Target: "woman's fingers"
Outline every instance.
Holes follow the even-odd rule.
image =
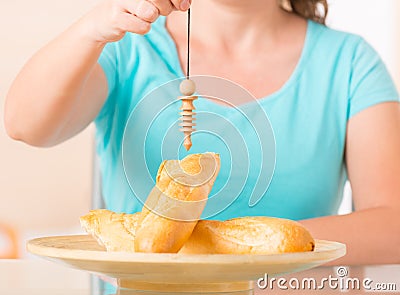
[[[159,15],[168,16],[173,10],[180,10],[185,11],[190,8],[191,0],[118,0],[121,1],[124,8],[130,13],[135,15],[141,19],[149,22],[153,22],[157,19]]]
[[[171,0],[176,9],[183,11],[187,11],[190,7],[191,3],[191,0]]]
[[[144,20],[134,15],[130,14],[123,14],[120,19],[121,23],[120,28],[125,32],[129,32],[138,34],[143,35],[149,32],[151,28],[151,23]]]
[[[168,0],[167,2],[169,1],[175,10],[179,10],[184,11],[188,10],[190,8],[191,0]],[[150,0],[156,2],[162,2],[166,0],[164,0]]]
[[[159,10],[160,15],[166,16],[170,14],[176,8],[170,0],[147,0],[150,2]]]
[[[190,0],[118,0],[117,2],[123,11],[127,12],[116,17],[115,22],[119,23],[119,29],[122,30],[121,35],[124,32],[129,32],[143,35],[149,32],[152,23],[161,15],[168,15],[175,10],[187,10],[190,6]]]
[[[153,22],[157,19],[159,15],[159,11],[151,2],[144,0],[122,0],[121,3],[124,10],[129,13],[140,18],[141,19],[148,22]]]
[[[159,14],[160,13],[158,8],[151,3],[145,0],[141,0],[137,6],[136,11],[134,14],[141,19],[146,21],[149,22],[153,22],[158,18]]]
[[[165,16],[170,14],[171,12],[175,10],[186,11],[190,8],[191,2],[191,0],[147,0],[149,1],[155,5],[159,10],[160,14]]]

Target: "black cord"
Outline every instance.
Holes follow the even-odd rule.
[[[190,30],[191,18],[190,7],[188,10],[188,20],[187,37],[187,73],[186,78],[189,79],[190,73]]]

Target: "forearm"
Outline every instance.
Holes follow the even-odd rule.
[[[68,121],[73,112],[78,112],[77,100],[102,50],[104,45],[89,38],[84,25],[77,22],[33,56],[27,63],[16,78],[7,96],[5,114],[6,124],[12,136],[17,139],[23,139],[31,144],[44,145],[53,140]]]
[[[96,62],[106,43],[120,41],[127,32],[143,35],[149,32],[152,23],[161,15],[168,15],[175,10],[186,11],[189,7],[189,2],[182,6],[182,0],[165,0],[154,3],[150,1],[136,0],[104,0],[85,16],[57,38],[41,50],[27,63],[14,82],[7,96],[5,111],[5,124],[7,132],[13,139],[22,140],[32,145],[45,146],[54,145],[72,136],[81,130],[94,119],[106,99],[107,93],[106,78],[103,71]]]
[[[342,242],[346,244],[347,248],[347,256],[333,262],[334,265],[342,264],[346,265],[363,264],[385,264],[400,263],[400,213],[391,208],[380,207],[356,212],[346,215],[324,217],[300,221],[304,226],[309,229],[315,238]]]

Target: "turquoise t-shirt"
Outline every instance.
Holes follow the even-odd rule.
[[[376,104],[388,101],[399,101],[399,96],[392,80],[378,54],[359,36],[336,31],[309,20],[305,43],[299,63],[289,79],[280,90],[264,98],[236,107],[227,107],[200,95],[199,99],[195,102],[199,132],[193,135],[193,146],[189,153],[209,151],[219,153],[221,158],[221,170],[210,196],[204,217],[221,220],[241,216],[267,215],[298,220],[336,214],[342,198],[344,184],[347,178],[344,157],[346,126],[349,119],[360,111]],[[153,26],[151,32],[144,36],[128,34],[120,41],[106,46],[99,60],[107,78],[109,91],[108,99],[95,120],[97,152],[99,156],[102,175],[102,193],[107,208],[114,211],[133,213],[141,210],[143,201],[152,188],[159,165],[163,160],[181,158],[188,154],[181,146],[182,136],[177,125],[180,103],[177,99],[179,80],[184,77],[174,42],[165,27],[165,17],[161,17]],[[255,192],[262,197],[250,200]]]

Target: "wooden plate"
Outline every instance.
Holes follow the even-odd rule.
[[[271,276],[290,273],[309,269],[344,256],[346,252],[345,244],[321,240],[316,240],[316,246],[314,252],[291,253],[275,255],[196,255],[107,252],[90,236],[61,236],[40,238],[29,241],[27,245],[27,251],[53,261],[65,264],[71,267],[118,279],[120,287],[144,290],[159,290],[177,292],[188,291],[216,292],[221,291],[228,292],[251,289],[252,285],[251,281],[257,280],[267,274]]]

